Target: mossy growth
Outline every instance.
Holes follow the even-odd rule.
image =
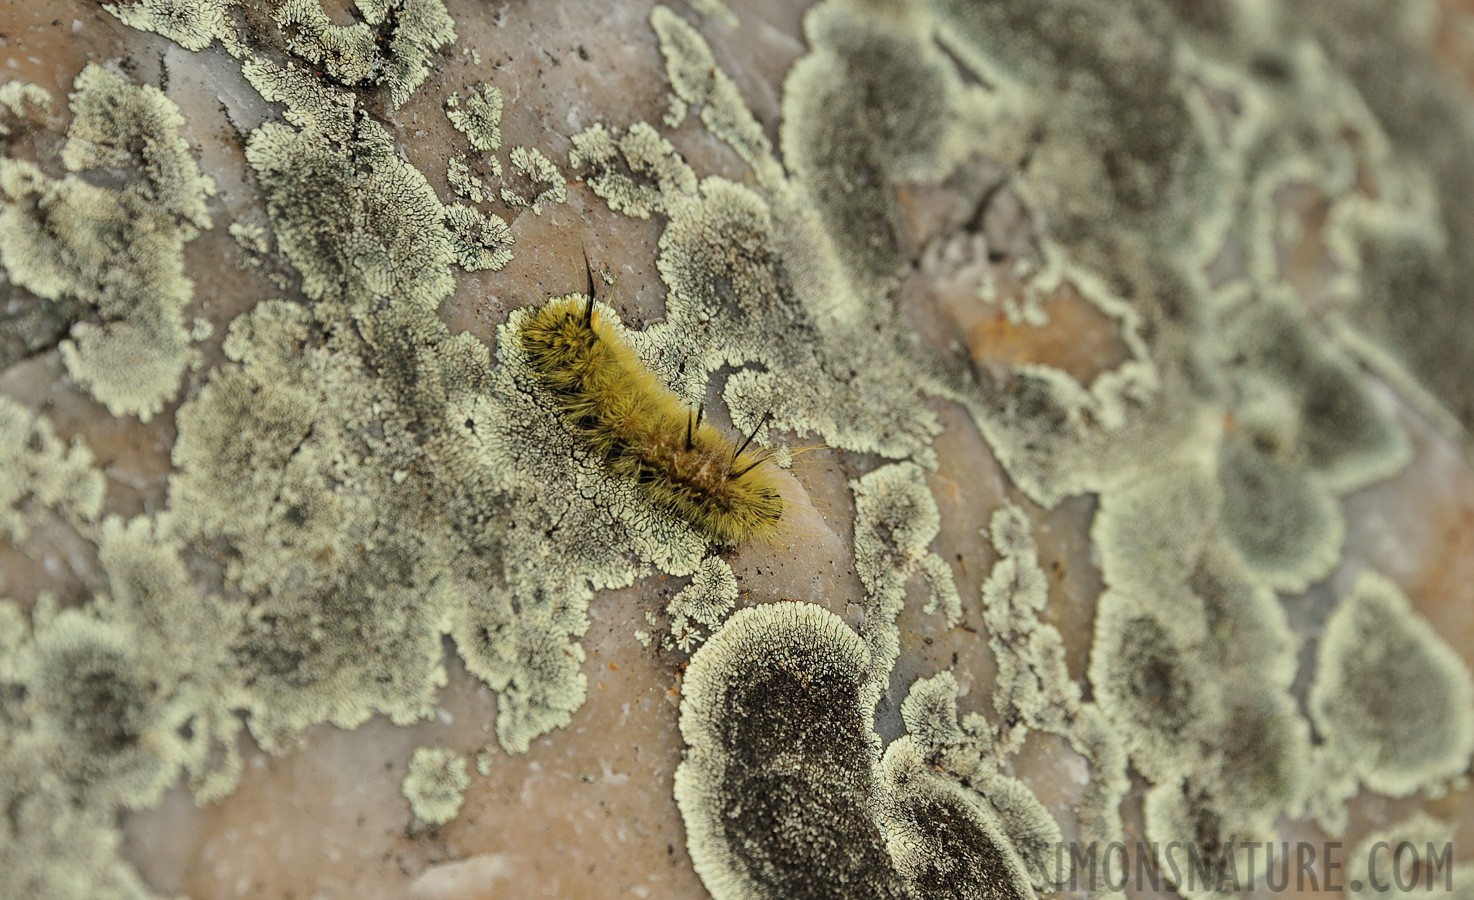
[[[865,619],[861,631],[869,648],[877,679],[885,679],[900,653],[900,633],[895,622],[905,603],[908,582],[916,575],[925,583],[928,599],[923,612],[934,613],[940,608],[947,626],[956,626],[962,619],[961,603],[949,564],[928,548],[940,530],[941,518],[922,469],[912,463],[896,463],[876,470],[850,483],[856,502],[854,538],[856,571],[865,587]]]
[[[454,23],[441,0],[354,0],[360,20],[350,25],[335,25],[316,0],[283,0],[275,9],[272,16],[286,35],[286,48],[317,66],[336,82],[346,86],[387,86],[392,106],[400,107],[429,75],[435,52],[456,40]]]
[[[1312,722],[1324,746],[1321,760],[1327,776],[1325,790],[1343,794],[1355,790],[1355,780],[1378,793],[1399,797],[1457,776],[1467,769],[1474,746],[1474,685],[1463,661],[1414,610],[1404,595],[1391,581],[1374,572],[1363,573],[1326,623],[1308,703]],[[1335,784],[1335,776],[1343,772],[1352,778],[1350,785]]]
[[[409,760],[408,771],[402,783],[402,792],[416,818],[427,826],[436,827],[448,823],[457,816],[464,802],[463,792],[471,785],[465,759],[443,748],[433,747],[418,747]]]
[[[0,158],[0,257],[12,282],[53,303],[76,302],[81,318],[62,347],[62,356],[72,377],[115,414],[149,419],[177,389],[184,370],[195,357],[181,311],[193,298],[193,283],[183,275],[183,246],[211,224],[205,204],[215,191],[213,180],[201,173],[179,131],[186,124],[176,105],[155,87],[135,85],[93,63],[78,74],[71,97],[72,119],[61,156],[69,175],[54,180],[31,162]],[[138,173],[118,189],[98,186],[88,179],[118,171]]]

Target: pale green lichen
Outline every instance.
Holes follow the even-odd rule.
[[[732,147],[753,170],[761,186],[771,187],[783,181],[782,168],[772,156],[771,143],[747,108],[735,84],[716,62],[707,43],[695,29],[665,6],[657,4],[651,11],[650,21],[659,39],[668,79],[675,94],[687,104],[700,107],[700,119],[712,134]]]
[[[1307,705],[1323,746],[1317,756],[1318,779],[1317,816],[1334,832],[1345,826],[1337,801],[1354,793],[1358,781],[1375,792],[1398,797],[1452,778],[1467,770],[1474,745],[1474,685],[1462,660],[1413,609],[1402,592],[1382,575],[1364,572],[1327,622]]]
[[[56,775],[44,771],[40,760],[24,760],[7,747],[0,755],[0,801],[9,813],[0,818],[0,871],[5,871],[7,888],[16,896],[44,900],[156,900],[158,895],[149,890],[132,866],[121,859],[122,838],[113,811],[79,803]]]
[[[344,85],[387,85],[391,102],[397,109],[429,75],[434,53],[456,39],[454,24],[441,0],[356,0],[355,6],[361,20],[349,25],[335,25],[317,0],[282,0],[271,14],[286,36],[286,48],[323,69],[329,77]]]
[[[1105,494],[1092,533],[1099,547],[1106,590],[1097,609],[1089,676],[1102,714],[1119,728],[1135,765],[1152,783],[1145,806],[1147,836],[1162,847],[1192,845],[1210,870],[1226,870],[1243,861],[1214,854],[1232,841],[1271,840],[1278,815],[1300,815],[1309,782],[1309,730],[1289,691],[1296,668],[1297,643],[1274,595],[1250,575],[1218,529],[1223,499],[1204,462],[1179,464]],[[1186,848],[1158,859],[1178,891],[1191,898],[1223,897],[1214,876],[1188,878]]]
[[[474,174],[463,158],[453,157],[447,162],[447,182],[456,195],[477,204],[485,202],[493,195],[482,179]],[[500,166],[494,157],[487,157],[493,165],[493,175],[500,175]]]
[[[696,628],[700,626],[713,633],[735,607],[739,592],[736,578],[729,564],[716,556],[704,558],[698,566],[689,585],[681,590],[667,605],[666,612],[671,621],[671,633],[677,647],[688,654],[703,638]]]
[[[962,85],[956,70],[929,34],[925,16],[862,3],[833,1],[815,6],[803,20],[811,51],[794,65],[784,80],[783,159],[815,203],[848,272],[882,290],[897,281],[902,264],[895,185],[938,180],[962,156],[964,128],[959,127]]]
[[[991,728],[974,713],[964,722],[959,719],[957,701],[960,688],[952,674],[946,670],[933,677],[915,680],[900,707],[907,734],[891,745],[905,743],[904,749],[895,751],[907,769],[923,763],[952,777],[955,792],[971,800],[971,806],[982,809],[987,827],[999,830],[1006,840],[996,842],[1014,849],[1036,889],[1045,890],[1064,874],[1053,854],[1063,839],[1060,827],[1049,811],[1024,783],[1003,773]],[[892,765],[891,749],[887,748],[886,765]]]
[[[594,171],[584,179],[591,189],[606,201],[612,210],[637,218],[648,219],[652,213],[663,208],[662,198],[696,194],[697,177],[670,143],[646,122],[635,122],[622,137],[598,124],[574,135],[569,156],[573,168],[589,167]],[[618,170],[622,162],[630,174]]]
[[[1034,896],[1029,875],[994,813],[968,791],[932,771],[905,736],[887,746],[880,770],[887,790],[883,818],[887,844],[899,870],[916,897],[925,900],[952,898],[959,900],[1028,900]]]
[[[989,535],[1000,557],[982,586],[983,616],[998,669],[994,706],[1003,723],[996,741],[1000,754],[1015,753],[1029,730],[1044,730],[1069,736],[1069,723],[1080,705],[1080,692],[1065,667],[1063,638],[1055,627],[1038,619],[1048,600],[1047,583],[1038,560],[1038,552],[1029,521],[1020,508],[1008,504],[995,511],[990,521]]]
[[[1462,130],[1410,127],[1458,118],[1396,34],[1388,58],[1363,55],[1364,3],[1269,16],[1257,4],[1082,0],[818,4],[804,21],[811,48],[784,82],[781,159],[698,30],[663,6],[650,14],[672,89],[668,127],[679,128],[688,106],[752,173],[702,179],[651,125],[594,126],[574,137],[570,162],[616,213],[658,220],[665,317],[643,331],[620,331],[650,368],[694,404],[716,379],[735,427],[773,426],[879,458],[855,484],[857,569],[866,590],[863,638],[806,604],[729,613],[737,580],[685,525],[655,512],[583,454],[520,358],[516,312],[489,348],[446,329],[435,312],[455,288],[451,269],[505,266],[511,235],[500,218],[441,201],[377,114],[325,78],[404,103],[455,31],[439,0],[360,0],[353,25],[335,26],[315,0],[272,5],[287,44],[312,70],[248,53],[228,4],[141,0],[114,14],[194,49],[220,41],[264,100],[286,104],[285,120],[255,127],[246,150],[273,232],[241,234],[256,254],[279,248],[311,303],[264,302],[230,325],[225,357],[180,409],[168,510],[142,519],[101,521],[102,479],[79,444],[68,450],[42,418],[0,403],[0,509],[14,541],[54,512],[96,548],[107,580],[81,610],[0,606],[0,781],[25,888],[44,896],[139,896],[143,890],[114,859],[113,803],[145,803],[182,770],[206,798],[232,785],[236,710],[268,750],[288,747],[309,724],[426,717],[443,678],[443,635],[498,695],[497,737],[511,751],[568,722],[585,698],[581,636],[593,590],[627,585],[653,569],[694,579],[666,611],[687,648],[713,628],[689,669],[681,724],[694,723],[679,794],[701,876],[719,898],[834,887],[834,872],[864,856],[865,895],[962,896],[985,870],[999,893],[1026,895],[1060,826],[1005,766],[1031,730],[1061,734],[1091,767],[1077,822],[1083,840],[1118,840],[1128,752],[1148,781],[1145,836],[1156,841],[1260,839],[1305,802],[1310,737],[1290,691],[1297,647],[1272,588],[1297,592],[1340,562],[1341,496],[1390,476],[1407,460],[1408,442],[1345,348],[1452,431],[1468,430],[1467,321],[1454,316],[1473,235]],[[13,283],[56,305],[28,354],[86,315],[63,352],[75,378],[112,406],[148,415],[176,388],[193,338],[183,325],[182,237],[208,225],[208,193],[168,101],[90,66],[79,81],[64,179],[17,160],[3,162],[0,254]],[[909,576],[919,574],[951,624],[960,612],[949,566],[927,548],[941,524],[924,478],[938,425],[927,396],[961,402],[1020,491],[1044,505],[1086,490],[1102,493],[1094,532],[1104,575],[1086,703],[1067,669],[1027,516],[1010,506],[993,516],[996,562],[982,592],[999,720],[957,715],[957,682],[947,673],[915,682],[900,711],[909,731],[881,761],[869,717],[896,658],[895,624]],[[1356,599],[1331,618],[1310,705],[1324,748],[1315,812],[1334,826],[1357,783],[1399,794],[1448,779],[1472,740],[1468,675],[1405,606]],[[1015,241],[995,241],[989,190],[922,239],[988,256],[1020,282],[1021,298],[994,298],[1010,321],[1050,328],[1048,294],[1066,285],[1105,316],[1126,360],[1086,383],[1050,366],[936,358],[901,315],[944,254],[913,247],[917,191],[970,192],[974,152],[1000,164],[1025,216]],[[1325,241],[1346,273],[1330,302],[1281,283],[1280,248],[1309,234],[1276,206],[1282,185],[1318,186],[1332,206]],[[508,204],[563,202],[564,176],[534,147],[515,147],[510,162],[534,197],[500,184]],[[1382,663],[1442,678],[1445,707],[1343,689],[1346,680],[1388,683]],[[500,92],[484,87],[448,113],[478,153],[497,150]],[[1213,294],[1200,274],[1231,223],[1255,287]],[[54,677],[62,666],[119,672],[108,719],[72,715],[83,687]],[[36,90],[2,87],[7,144],[23,148],[45,116]],[[450,189],[474,204],[488,201],[499,161],[450,159]],[[196,557],[219,562],[226,602],[192,583]],[[729,800],[748,816],[784,815],[731,836],[716,809]],[[838,693],[764,689],[823,671]],[[37,740],[65,748],[53,773],[32,763]],[[825,733],[826,756],[779,735]],[[734,744],[751,727],[729,700],[773,726]],[[1426,740],[1396,744],[1397,712]],[[71,883],[32,862],[71,859]],[[132,228],[100,250],[98,234]]]
[[[408,771],[402,783],[402,792],[416,818],[425,824],[434,827],[446,824],[456,817],[464,802],[463,792],[471,785],[465,760],[445,748],[419,747],[414,752],[408,764]]]
[[[458,131],[465,135],[473,148],[483,153],[493,152],[501,148],[501,136],[500,125],[503,108],[503,98],[500,90],[496,85],[482,84],[479,90],[471,89],[463,106],[457,93],[446,102],[447,117]]]
[[[1390,900],[1416,893],[1427,895],[1445,892],[1451,882],[1457,896],[1464,897],[1473,885],[1463,880],[1469,869],[1469,863],[1454,864],[1453,853],[1456,828],[1455,823],[1437,819],[1420,812],[1400,821],[1372,831],[1361,839],[1347,857],[1346,896],[1358,900]]]
[[[1090,678],[1103,714],[1121,730],[1135,766],[1154,782],[1179,779],[1201,762],[1209,743],[1222,727],[1223,703],[1212,671],[1201,658],[1199,646],[1183,643],[1153,613],[1118,593],[1105,593],[1097,608]]]
[[[138,634],[134,628],[101,621],[80,611],[68,610],[37,627],[26,683],[29,689],[26,707],[34,726],[28,736],[37,750],[54,756],[62,773],[104,804],[136,807],[155,804],[179,772],[170,759],[178,753],[176,731],[183,723],[155,686],[155,661],[135,647]]]
[[[229,20],[230,10],[236,0],[139,0],[122,5],[103,5],[105,9],[129,27],[158,34],[177,43],[188,50],[199,51],[219,40],[233,47],[234,30]]]
[[[516,146],[509,153],[511,169],[529,181],[535,190],[529,198],[525,198],[511,188],[503,187],[499,195],[509,205],[528,208],[536,215],[542,214],[544,204],[563,203],[567,198],[567,187],[561,172],[547,156],[535,148]]]
[[[782,603],[741,610],[693,656],[684,676],[680,729],[689,749],[675,776],[675,796],[685,822],[693,866],[715,900],[752,900],[807,895],[900,898],[906,896],[903,880],[888,852],[883,832],[871,813],[879,791],[879,740],[870,727],[870,710],[878,694],[865,644],[836,617],[811,603]],[[766,825],[772,820],[792,823],[780,831]]]
[[[446,219],[457,264],[468,271],[500,270],[512,260],[511,247],[514,241],[510,228],[502,218],[493,214],[485,215],[470,207],[454,204],[446,207]]]
[[[185,122],[177,107],[155,87],[134,85],[92,63],[75,80],[71,103],[73,117],[61,155],[69,174],[61,179],[50,178],[31,162],[0,158],[0,256],[13,282],[52,302],[74,300],[96,313],[75,324],[60,350],[71,376],[117,415],[136,415],[146,421],[163,408],[194,356],[181,311],[193,298],[193,283],[183,275],[183,247],[203,228],[211,227],[205,201],[215,192],[213,180],[201,173],[179,131]],[[96,186],[82,176],[129,169],[139,174],[119,190]]]
[[[10,81],[0,85],[0,107],[6,115],[0,122],[0,137],[10,137],[27,124],[51,115],[53,108],[53,98],[49,91],[37,85],[20,81]]]
[[[866,641],[877,678],[889,672],[900,654],[900,633],[895,621],[904,605],[909,579],[919,577],[926,586],[928,601],[923,611],[933,614],[940,607],[947,626],[957,625],[962,619],[961,604],[949,564],[929,549],[940,528],[940,515],[921,468],[913,464],[894,464],[876,470],[851,483],[856,505],[854,540],[856,571],[865,587],[864,620],[860,630]]]
[[[15,545],[22,545],[39,521],[44,509],[55,508],[74,523],[94,523],[101,515],[106,488],[104,476],[94,466],[94,457],[88,447],[80,441],[64,442],[47,419],[35,415],[7,397],[0,396],[0,533]]]

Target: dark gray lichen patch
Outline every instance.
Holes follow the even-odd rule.
[[[810,603],[782,603],[741,610],[693,656],[683,683],[681,730],[689,749],[675,776],[675,795],[685,821],[694,867],[716,900],[813,896],[904,897],[908,895],[871,810],[880,790],[877,770],[879,743],[868,722],[876,694],[866,647],[837,617]]]
[[[910,884],[912,896],[922,900],[1029,900],[1034,896],[1028,874],[994,814],[980,799],[943,776],[932,771],[905,736],[887,746],[881,769],[889,792],[885,817],[887,836],[898,867]]]
[[[882,760],[871,720],[879,689],[865,644],[834,615],[813,604],[783,602],[739,611],[692,657],[683,686],[681,729],[689,748],[675,778],[675,795],[685,821],[694,867],[716,900],[821,896],[923,898],[974,897],[1023,898],[1031,896],[1029,876],[993,811],[979,796],[929,769],[907,736],[893,742]]]

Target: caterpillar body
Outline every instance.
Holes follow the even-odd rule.
[[[596,308],[591,290],[588,298],[575,294],[551,300],[525,318],[520,332],[521,345],[533,373],[558,402],[563,421],[601,457],[612,472],[628,479],[655,505],[685,520],[708,540],[724,545],[775,533],[784,508],[777,477],[761,452],[748,450],[752,437],[738,447],[689,408],[650,371]]]

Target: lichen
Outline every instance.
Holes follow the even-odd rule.
[[[417,819],[432,827],[443,825],[454,819],[464,803],[463,792],[471,785],[465,760],[442,747],[418,747],[412,754],[402,786],[402,793],[409,802],[411,810]]]
[[[494,214],[486,215],[473,208],[458,204],[446,206],[446,220],[450,233],[452,248],[457,264],[468,271],[496,271],[506,266],[513,258],[510,248],[515,241],[505,220]]]
[[[1108,593],[1101,598],[1097,611],[1090,677],[1102,711],[1121,730],[1135,766],[1154,782],[1176,779],[1191,772],[1204,756],[1205,745],[1222,727],[1222,701],[1211,670],[1200,659],[1198,646],[1184,643],[1149,612],[1120,594]]]
[[[1189,877],[1187,850],[1171,849],[1173,841],[1210,857],[1202,864],[1226,869],[1232,865],[1213,848],[1241,841],[1271,840],[1278,815],[1299,815],[1309,787],[1309,729],[1289,691],[1296,668],[1297,643],[1276,597],[1249,573],[1223,534],[1219,513],[1225,503],[1205,459],[1181,464],[1105,494],[1091,534],[1099,546],[1106,590],[1098,604],[1089,675],[1101,712],[1119,728],[1135,766],[1152,784],[1145,806],[1147,836],[1176,855],[1157,859],[1179,892],[1193,899],[1222,896],[1215,878]]]
[[[940,528],[940,515],[921,469],[913,464],[896,464],[875,470],[850,484],[857,504],[854,537],[856,571],[865,587],[864,620],[860,630],[866,641],[877,678],[889,672],[901,652],[896,620],[905,602],[908,580],[917,575],[925,582],[928,599],[923,611],[934,614],[940,606],[946,624],[951,627],[962,621],[961,603],[949,564],[929,549]]]
[[[1459,877],[1461,868],[1467,873],[1468,863],[1455,864],[1450,858],[1456,829],[1454,823],[1433,818],[1423,813],[1415,813],[1410,817],[1370,832],[1361,839],[1347,857],[1347,896],[1359,900],[1386,900],[1422,890],[1428,893],[1444,890],[1449,878],[1455,891],[1461,893],[1469,890],[1470,885]]]
[[[129,27],[158,34],[191,51],[202,50],[218,40],[228,41],[234,34],[229,21],[229,10],[236,0],[138,0],[124,5],[103,5],[105,9]]]
[[[931,771],[905,736],[888,745],[882,763],[882,775],[888,789],[884,818],[887,843],[914,896],[927,900],[947,898],[1004,898],[1008,900],[1028,900],[1033,894],[1030,878],[994,814],[961,787]]]
[[[716,630],[735,607],[739,592],[737,580],[729,564],[717,557],[711,556],[701,560],[689,585],[681,590],[667,605],[666,612],[670,619],[671,633],[677,647],[688,653],[704,638],[697,629],[699,625],[711,632]]]
[[[986,723],[973,714],[964,722],[958,718],[958,683],[948,670],[935,676],[914,681],[900,707],[907,734],[887,748],[884,765],[892,772],[927,766],[933,772],[928,781],[942,781],[942,773],[953,786],[946,792],[965,799],[984,829],[995,836],[990,842],[1001,849],[998,854],[1008,875],[1002,879],[1006,888],[1017,885],[1011,861],[1015,852],[1035,889],[1045,890],[1063,875],[1054,854],[1064,838],[1055,818],[1024,783],[1001,772],[1003,758]]]
[[[878,793],[879,742],[869,725],[869,710],[877,695],[866,645],[836,617],[811,603],[782,603],[741,610],[693,656],[684,680],[680,728],[689,749],[675,776],[675,796],[685,822],[694,868],[716,900],[742,900],[806,895],[904,897],[907,892],[870,810]]]
[[[458,94],[453,94],[447,102],[447,117],[458,131],[465,135],[472,147],[483,153],[493,152],[501,148],[501,136],[500,125],[503,108],[503,98],[500,90],[496,85],[482,84],[479,90],[471,89],[463,106]]]
[[[509,153],[511,169],[528,180],[536,191],[528,198],[507,187],[502,188],[500,195],[508,205],[528,208],[536,215],[542,214],[544,204],[565,202],[567,198],[566,184],[562,174],[547,156],[535,148],[516,146]]]
[[[105,492],[105,478],[94,466],[94,458],[89,448],[79,440],[68,444],[59,437],[48,419],[35,415],[7,397],[0,396],[0,533],[15,545],[23,545],[46,509],[57,509],[73,522],[88,523],[97,521],[102,511]]]
[[[287,299],[261,302],[225,327],[224,364],[205,370],[209,319],[186,325],[185,245],[211,223],[213,184],[195,163],[182,114],[162,93],[90,64],[77,79],[59,157],[45,91],[16,81],[0,87],[0,258],[14,287],[0,323],[0,364],[59,347],[71,377],[118,416],[160,413],[194,363],[201,372],[178,409],[167,504],[135,518],[104,517],[104,479],[84,445],[61,440],[47,419],[0,398],[0,531],[24,554],[42,524],[74,535],[98,563],[76,605],[0,603],[0,808],[0,863],[39,897],[143,897],[148,893],[117,859],[117,808],[150,804],[182,773],[202,801],[232,789],[240,723],[274,753],[321,721],[351,727],[380,712],[401,725],[428,716],[445,678],[444,637],[497,696],[497,741],[510,752],[571,721],[586,693],[582,636],[593,594],[657,572],[692,581],[668,606],[672,645],[691,652],[680,721],[690,747],[675,788],[698,872],[716,897],[1021,895],[1053,888],[1047,852],[1067,830],[1101,846],[1120,839],[1128,761],[1145,777],[1145,838],[1220,846],[1268,837],[1306,804],[1334,831],[1359,785],[1396,796],[1444,789],[1474,750],[1474,689],[1462,664],[1385,579],[1365,575],[1326,625],[1308,705],[1319,748],[1292,695],[1298,646],[1275,591],[1302,592],[1342,565],[1343,498],[1396,474],[1413,445],[1361,365],[1459,441],[1474,432],[1463,287],[1474,272],[1465,98],[1438,84],[1401,17],[1382,30],[1372,5],[1078,0],[896,3],[824,0],[803,18],[809,46],[784,79],[780,122],[756,117],[696,26],[659,4],[649,15],[669,83],[667,128],[692,113],[749,170],[702,175],[648,122],[595,124],[572,136],[569,164],[612,211],[658,227],[659,314],[642,330],[617,326],[642,364],[691,405],[715,397],[730,424],[762,445],[812,434],[853,471],[860,634],[808,603],[732,612],[741,584],[696,532],[599,466],[529,369],[516,310],[486,345],[439,318],[461,269],[499,272],[510,260],[511,228],[486,210],[444,201],[398,143],[411,127],[390,118],[428,78],[456,31],[441,0],[359,0],[339,26],[316,0],[284,0],[258,12],[227,1],[138,0],[108,10],[193,51],[219,44],[282,119],[247,127],[248,193],[231,233]],[[1092,539],[1102,567],[1086,693],[1070,674],[1028,514],[1006,503],[987,530],[998,556],[981,590],[987,649],[997,664],[991,714],[958,715],[958,680],[946,671],[913,682],[900,710],[907,732],[882,754],[871,717],[901,651],[897,622],[914,575],[948,627],[962,618],[951,566],[929,548],[944,524],[927,484],[942,403],[960,403],[1017,490],[1045,507],[1086,491],[1100,495]],[[443,104],[463,146],[446,154],[449,190],[472,205],[499,201],[540,214],[573,184],[539,147],[513,146],[503,178],[500,89],[483,83]],[[1027,335],[1059,329],[1049,297],[1072,292],[1107,332],[1118,361],[1090,377],[962,346],[928,304],[944,280]],[[1008,767],[1034,731],[1059,734],[1090,767],[1074,823],[1058,821]],[[448,822],[465,787],[465,760],[421,747],[404,787],[422,824]],[[1327,210],[1319,225],[1283,198],[1310,189]],[[1326,251],[1310,288],[1300,250],[1320,236]],[[701,0],[694,11],[735,26],[725,3]],[[1220,892],[1177,884],[1193,900]]]
[[[319,67],[337,83],[350,86],[387,85],[391,104],[396,108],[403,105],[429,74],[434,53],[456,39],[454,24],[441,0],[356,0],[355,5],[361,20],[349,25],[335,25],[317,0],[281,0],[272,15],[286,36],[286,48]]]
[[[1316,797],[1316,815],[1334,832],[1344,827],[1344,813],[1336,813],[1335,799],[1353,794],[1358,781],[1377,792],[1398,798],[1466,771],[1474,745],[1474,683],[1461,659],[1412,608],[1405,596],[1392,582],[1377,573],[1364,572],[1326,623],[1309,697],[1309,712],[1323,743],[1317,758],[1321,797]]]
[[[61,343],[62,356],[72,377],[117,415],[136,415],[147,422],[177,389],[183,373],[194,358],[182,312],[193,296],[193,283],[183,275],[183,247],[210,224],[205,202],[215,191],[213,180],[201,173],[179,131],[185,122],[176,105],[153,86],[136,86],[92,63],[75,80],[71,103],[73,115],[61,156],[69,175],[56,180],[28,161],[0,158],[0,258],[14,283],[53,303],[75,300],[93,313],[71,327],[71,339]],[[87,178],[116,169],[139,173],[119,190],[95,185]]]
[[[694,867],[716,900],[802,896],[932,897],[1031,896],[1030,878],[994,813],[980,797],[930,770],[907,736],[892,742],[883,757],[869,719],[880,689],[865,644],[834,615],[811,603],[784,602],[741,610],[693,655],[683,685],[680,729],[690,748],[675,777],[675,795],[686,825]]]

